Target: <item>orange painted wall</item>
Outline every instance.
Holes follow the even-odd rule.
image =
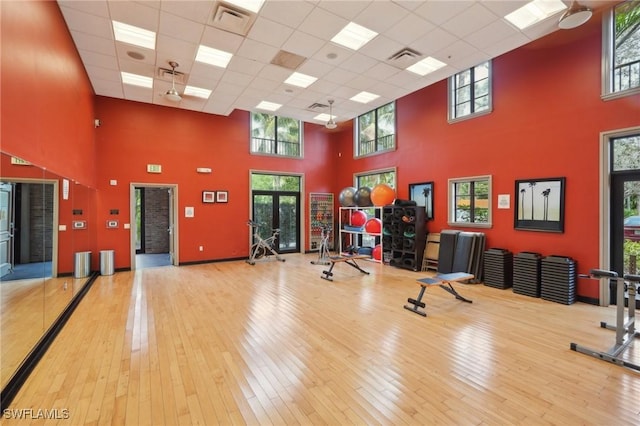
[[[121,224],[130,223],[129,205],[130,183],[172,184],[178,186],[179,214],[178,222],[179,242],[179,260],[183,263],[243,257],[248,256],[249,229],[246,223],[249,218],[249,170],[291,173],[303,173],[305,181],[305,199],[301,201],[308,205],[307,192],[327,192],[333,188],[328,178],[333,175],[333,168],[328,159],[332,148],[322,126],[306,124],[304,136],[304,160],[249,155],[249,113],[237,111],[226,117],[188,111],[97,96],[96,111],[103,124],[96,131],[98,146],[97,153],[100,163],[97,168],[98,207],[98,224],[106,223],[106,219],[118,219]],[[116,253],[115,266],[121,268],[130,267],[130,252],[129,231],[121,227],[117,229],[103,229],[98,233],[99,249],[114,249]],[[202,204],[202,190],[227,190],[229,195],[226,204]],[[147,164],[158,164],[162,166],[162,174],[146,173]],[[183,213],[188,205],[195,208],[195,216],[187,219]],[[196,167],[208,167],[214,171],[210,174],[198,174]],[[109,214],[113,208],[121,212],[117,217]],[[117,180],[117,186],[110,185],[110,180]],[[303,232],[308,232],[306,218]],[[199,246],[205,247],[202,252],[198,251]]]
[[[640,95],[605,101],[600,98],[601,21],[599,15],[585,26],[569,31],[560,31],[495,59],[493,63],[493,112],[488,115],[452,124],[447,123],[447,85],[445,80],[397,101],[397,151],[388,154],[355,160],[350,155],[352,142],[351,130],[346,129],[336,142],[342,152],[339,183],[335,191],[353,183],[352,173],[394,166],[398,168],[398,197],[408,197],[408,183],[434,181],[434,220],[427,225],[430,233],[452,228],[447,225],[447,179],[451,178],[490,174],[493,181],[493,227],[489,229],[470,229],[487,234],[487,247],[507,248],[515,253],[523,251],[569,256],[576,260],[580,272],[599,266],[599,156],[600,132],[640,125]],[[514,230],[515,179],[566,176],[565,233],[555,233]],[[578,294],[590,298],[598,298],[597,282],[579,279]],[[498,194],[511,194],[511,209],[496,209]]]

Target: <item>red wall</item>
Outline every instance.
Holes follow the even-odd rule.
[[[397,100],[397,151],[388,154],[355,160],[351,156],[352,130],[346,129],[339,137],[339,148],[342,152],[339,183],[334,191],[353,184],[352,172],[397,166],[398,198],[408,197],[408,183],[434,181],[434,220],[427,225],[430,233],[452,228],[447,225],[447,179],[490,174],[493,182],[492,229],[469,229],[486,233],[488,247],[506,248],[514,252],[527,251],[568,256],[576,260],[580,272],[599,266],[599,170],[600,132],[640,125],[640,95],[605,101],[600,98],[601,21],[598,15],[585,26],[569,31],[560,31],[493,60],[493,113],[453,124],[447,123],[447,82],[443,81]],[[554,233],[514,230],[514,180],[566,176],[565,233]],[[577,294],[590,298],[598,298],[597,281],[579,280]],[[511,208],[506,210],[496,208],[498,194],[511,194]]]
[[[122,224],[131,222],[129,211],[130,183],[145,183],[178,185],[178,206],[179,258],[181,263],[242,257],[248,256],[249,229],[245,222],[250,218],[249,203],[249,170],[294,173],[304,173],[306,198],[302,201],[308,206],[307,192],[327,192],[333,188],[328,179],[334,172],[328,159],[332,149],[322,126],[306,124],[304,136],[304,160],[249,155],[249,113],[237,111],[225,117],[102,97],[96,97],[96,112],[103,124],[96,131],[98,145],[97,152],[100,163],[97,168],[98,205],[98,224],[117,218]],[[98,238],[98,249],[114,249],[116,253],[115,266],[121,268],[130,266],[130,248],[129,231],[121,227],[117,229],[101,229]],[[228,190],[228,204],[202,204],[202,190]],[[147,174],[147,164],[158,164],[162,166],[162,174]],[[195,207],[195,216],[187,219],[183,213],[187,206]],[[198,174],[196,167],[208,167],[214,171],[210,174]],[[121,211],[117,217],[108,214],[113,208]],[[110,186],[110,180],[117,180],[118,186]],[[307,233],[308,223],[306,218],[303,232]],[[201,253],[198,249],[199,245],[205,247]]]

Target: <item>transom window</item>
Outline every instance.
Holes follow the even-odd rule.
[[[384,183],[395,189],[396,177],[396,172],[395,168],[391,168],[393,169],[388,169],[372,171],[364,173],[356,174],[355,177],[356,188],[367,187],[373,189],[377,184]]]
[[[381,152],[395,150],[395,102],[391,102],[365,114],[360,115],[356,120],[356,136],[355,157],[370,155]]]
[[[614,97],[640,92],[640,1],[626,1],[615,6],[605,17],[605,24],[603,34],[603,97]]]
[[[251,154],[259,154],[302,158],[302,141],[301,122],[292,118],[280,117],[265,113],[251,113]]]
[[[491,227],[491,175],[462,178],[449,179],[449,225],[462,226],[485,227]]]
[[[454,121],[458,119],[483,114],[490,112],[492,107],[491,92],[491,62],[487,61],[476,66],[456,74],[449,78],[449,122]]]

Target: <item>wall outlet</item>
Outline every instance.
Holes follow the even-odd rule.
[[[199,246],[199,251],[203,252],[201,251],[203,251],[203,246]]]

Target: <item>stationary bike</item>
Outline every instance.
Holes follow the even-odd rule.
[[[329,245],[329,241],[331,234],[332,229],[330,225],[326,224],[322,226],[321,233],[321,242],[318,254],[318,259],[315,261],[311,261],[312,264],[329,265],[330,263],[329,259],[330,255]]]
[[[276,260],[283,262],[286,261],[275,251],[275,241],[280,232],[280,228],[273,229],[271,237],[264,239],[260,236],[258,231],[260,226],[260,224],[250,219],[247,223],[253,230],[253,234],[255,242],[250,249],[250,257],[245,261],[251,265],[255,265],[257,259],[270,256],[271,254],[275,255]]]

